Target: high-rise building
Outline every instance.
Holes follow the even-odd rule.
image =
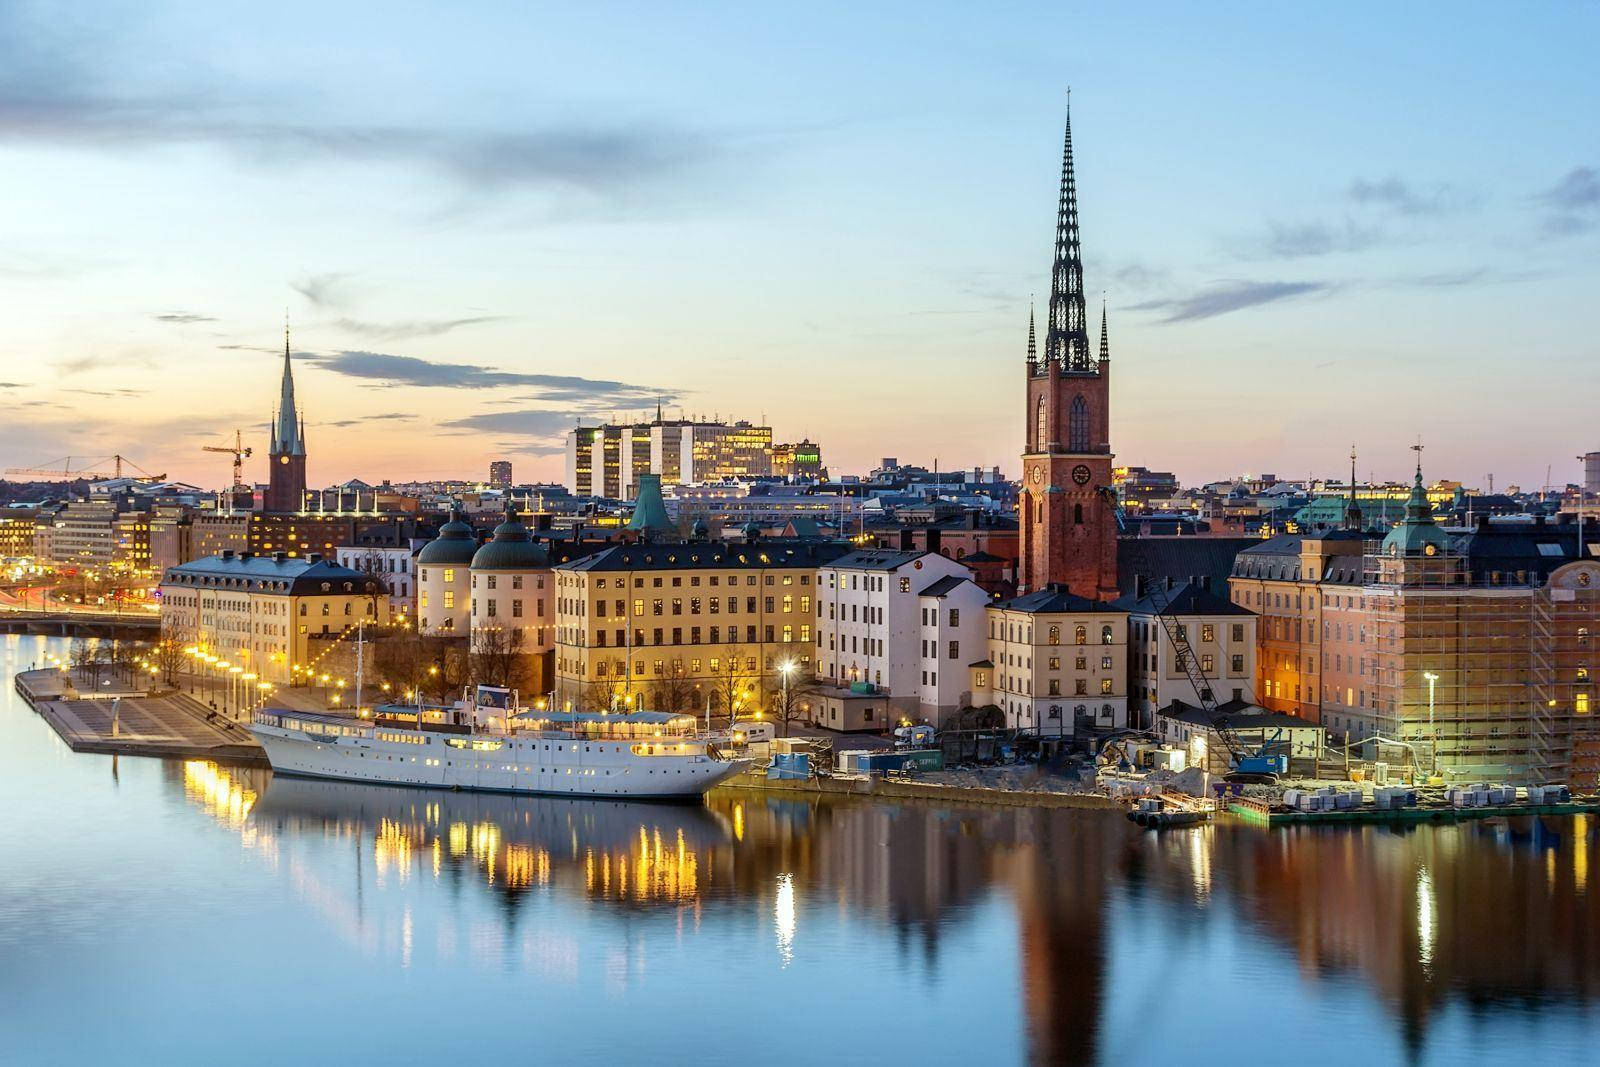
[[[1600,451],[1586,453],[1583,458],[1584,464],[1584,492],[1589,495],[1600,495]]]
[[[509,460],[498,460],[490,462],[488,481],[491,486],[509,490],[513,483],[512,465]]]
[[[306,486],[306,457],[303,418],[296,404],[291,362],[288,328],[286,324],[284,358],[279,403],[273,422],[269,452],[270,464],[268,485],[263,502],[263,510],[270,512],[296,512],[302,509]]]
[[[1088,339],[1069,109],[1066,126],[1047,329],[1043,353],[1037,352],[1032,311],[1029,319],[1023,484],[1018,506],[1021,535],[1020,591],[1026,593],[1059,584],[1080,597],[1108,601],[1117,595],[1116,521],[1109,430],[1109,345],[1104,307],[1098,358],[1092,353]]]
[[[568,433],[566,449],[567,487],[573,494],[631,500],[637,493],[642,474],[659,474],[663,485],[698,484],[743,478],[770,477],[774,472],[774,447],[771,427],[741,421],[730,423],[663,419],[650,422],[575,428]],[[820,471],[820,449],[807,441],[811,464]]]

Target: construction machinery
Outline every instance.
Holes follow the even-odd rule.
[[[1170,612],[1170,603],[1164,583],[1155,580],[1142,539],[1136,536],[1131,541],[1135,576],[1143,579],[1158,620],[1203,708],[1212,730],[1227,751],[1230,770],[1225,778],[1235,782],[1271,782],[1288,771],[1288,756],[1281,751],[1282,745],[1266,739],[1251,751],[1229,724],[1227,716],[1220,713],[1211,682],[1206,676],[1188,639],[1186,629],[1173,618]],[[1112,488],[1102,489],[1115,511],[1119,530],[1126,531],[1127,523],[1123,509]]]
[[[112,456],[80,461],[77,467],[73,467],[73,457],[68,456],[36,468],[7,468],[5,474],[56,479],[70,479],[87,478],[98,481],[107,477],[124,478],[124,466],[130,468],[140,480],[160,481],[166,478],[166,473],[150,474],[119,453]],[[104,469],[108,464],[113,468],[109,475]]]
[[[252,447],[242,446],[242,432],[236,428],[235,435],[235,444],[231,446],[202,446],[202,451],[213,453],[231,454],[233,458],[232,467],[232,486],[236,491],[244,486],[242,471],[243,459],[252,456]]]

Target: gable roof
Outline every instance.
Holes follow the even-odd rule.
[[[1124,596],[1113,603],[1130,613],[1154,615],[1158,614],[1192,616],[1252,616],[1254,613],[1194,582],[1183,582],[1170,589],[1157,590],[1142,597]]]
[[[1053,584],[1047,588],[999,602],[996,606],[1003,610],[1031,613],[1090,613],[1123,612],[1127,610],[1113,604],[1079,596],[1070,592],[1065,586]]]

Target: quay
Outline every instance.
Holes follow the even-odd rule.
[[[96,753],[182,759],[204,759],[228,764],[268,765],[263,750],[243,726],[226,719],[208,716],[209,709],[182,693],[151,695],[140,692],[98,693],[86,696],[70,689],[68,675],[52,668],[19,672],[14,680],[17,692],[45,720],[74,752]]]
[[[803,779],[768,778],[764,767],[735,777],[715,787],[713,793],[728,792],[760,793],[790,798],[818,796],[851,796],[881,799],[924,801],[940,804],[966,804],[990,806],[1096,810],[1126,810],[1126,802],[1100,793],[995,788],[949,785],[875,775],[815,776]]]
[[[1360,807],[1341,810],[1314,812],[1290,810],[1275,811],[1266,803],[1246,798],[1231,798],[1228,803],[1228,812],[1245,822],[1262,827],[1277,828],[1295,825],[1412,825],[1433,823],[1446,824],[1500,817],[1531,816],[1568,816],[1580,814],[1600,814],[1600,798],[1580,798],[1567,802],[1552,804],[1536,804],[1525,802],[1473,807],[1459,807],[1438,801],[1399,808]]]

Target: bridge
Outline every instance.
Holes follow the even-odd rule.
[[[73,611],[2,611],[0,615],[0,633],[34,634],[49,636],[139,637],[155,638],[159,633],[160,621],[156,614]]]

